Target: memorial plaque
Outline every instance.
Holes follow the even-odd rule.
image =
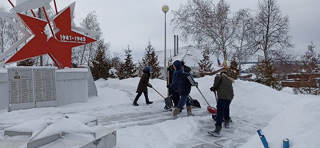
[[[32,76],[32,69],[28,68],[11,68],[13,69],[8,69],[9,89],[9,102],[10,104],[21,103],[26,103],[33,102],[33,95]]]
[[[34,82],[35,100],[36,102],[49,101],[54,101],[56,100],[56,96],[55,77],[55,69],[51,69],[35,69],[33,70],[34,76]]]

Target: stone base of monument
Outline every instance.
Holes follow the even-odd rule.
[[[32,148],[58,148],[56,147],[63,148],[112,148],[116,146],[116,131],[113,129],[98,125],[97,119],[90,117],[85,117],[79,118],[79,116],[65,116],[65,115],[58,118],[43,119],[36,121],[29,122],[27,123],[6,129],[4,132],[5,139],[0,142],[0,147],[21,148],[21,147]]]
[[[13,67],[5,69],[0,67],[0,110],[5,109],[9,111],[24,109],[36,108],[45,107],[53,107],[65,105],[75,103],[83,103],[87,102],[89,97],[97,96],[98,92],[94,82],[90,68],[57,69],[53,67],[26,67],[20,66],[18,67]]]

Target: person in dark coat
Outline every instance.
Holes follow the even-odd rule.
[[[179,102],[180,96],[178,92],[178,78],[179,74],[183,73],[183,71],[181,67],[181,62],[179,60],[175,60],[177,61],[174,61],[173,66],[175,70],[172,77],[172,83],[170,85],[166,86],[171,90],[173,103],[174,103],[174,107],[176,107],[177,106]]]
[[[217,106],[217,117],[215,125],[215,129],[216,130],[207,132],[212,135],[217,137],[220,136],[220,132],[222,128],[222,122],[224,118],[224,126],[225,128],[229,128],[230,116],[229,108],[232,100],[234,96],[234,93],[232,83],[234,83],[234,79],[227,75],[228,74],[224,71],[223,71],[219,74],[221,75],[216,75],[213,86],[209,89],[212,90],[210,91],[217,92],[218,97]]]
[[[198,86],[198,83],[194,81],[193,77],[190,74],[191,68],[187,67],[188,68],[185,68],[183,73],[179,73],[178,79],[179,77],[178,84],[178,92],[180,96],[180,99],[178,104],[174,110],[173,111],[173,115],[172,115],[175,119],[177,116],[177,115],[183,107],[185,104],[187,107],[187,114],[188,116],[192,116],[193,115],[191,109],[191,104],[189,99],[189,95],[191,90],[191,86]]]
[[[148,95],[148,91],[147,87],[153,88],[151,87],[153,86],[149,83],[150,73],[152,70],[148,65],[147,67],[143,69],[143,74],[139,82],[136,93],[138,93],[133,102],[134,107],[135,106],[139,106],[139,104],[137,102],[142,93],[144,94],[146,102],[146,104],[151,104],[154,102],[150,101],[149,100]]]
[[[171,65],[167,68],[168,74],[168,80],[167,81],[169,82],[167,82],[169,86],[172,82],[172,79],[174,71],[175,71],[173,67],[173,65]],[[169,93],[168,92],[168,96],[172,95],[172,91],[169,87],[168,89]]]

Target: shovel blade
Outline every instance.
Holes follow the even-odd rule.
[[[207,106],[208,113],[209,112],[213,114],[216,114],[217,113],[217,109],[215,107]]]
[[[172,96],[170,95],[171,96],[167,97],[164,99],[165,103],[165,107],[168,108],[172,108],[173,107],[172,100]]]
[[[201,108],[201,106],[198,100],[189,98],[191,105],[198,108]]]

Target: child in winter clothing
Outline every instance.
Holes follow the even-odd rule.
[[[154,102],[150,101],[149,100],[148,95],[148,91],[147,87],[153,88],[151,87],[153,86],[149,83],[150,73],[153,70],[148,66],[144,69],[143,70],[143,74],[139,82],[136,93],[138,93],[134,101],[133,100],[133,105],[135,106],[139,106],[139,104],[137,102],[142,93],[144,93],[145,98],[146,102],[146,104],[151,104]]]
[[[180,99],[178,104],[174,110],[173,113],[173,117],[176,118],[179,112],[183,107],[186,103],[187,108],[187,112],[188,116],[189,116],[193,115],[191,110],[191,106],[190,101],[188,96],[191,90],[191,86],[198,86],[198,83],[194,81],[193,77],[190,74],[191,68],[187,68],[186,66],[183,73],[179,73],[178,78],[179,78],[178,83],[178,92],[180,96]]]
[[[229,112],[229,107],[234,96],[233,88],[232,83],[234,83],[234,79],[227,75],[228,74],[224,71],[219,74],[215,78],[213,86],[209,89],[212,91],[217,91],[218,96],[217,107],[217,119],[215,125],[215,130],[213,131],[209,131],[208,133],[216,137],[220,136],[220,132],[222,128],[222,122],[224,118],[224,126],[225,128],[229,128],[230,117]]]

